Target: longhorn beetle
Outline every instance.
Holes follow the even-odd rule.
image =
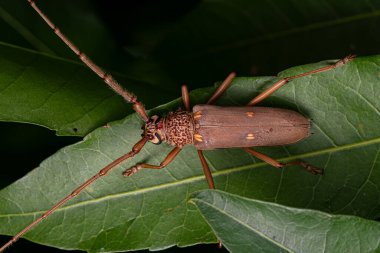
[[[191,109],[188,91],[186,86],[182,85],[182,99],[185,110],[179,110],[171,112],[164,116],[154,115],[149,117],[146,112],[142,103],[130,92],[122,88],[112,76],[105,72],[76,47],[50,20],[36,5],[33,0],[28,0],[29,4],[41,17],[60,39],[76,54],[81,61],[103,80],[108,86],[132,105],[134,109],[144,122],[142,137],[133,147],[131,151],[110,163],[43,214],[13,237],[0,248],[1,253],[22,236],[65,203],[80,193],[88,186],[123,162],[139,153],[147,142],[158,144],[165,142],[174,147],[159,165],[140,163],[122,172],[124,176],[131,176],[143,168],[152,169],[161,169],[168,165],[181,151],[184,145],[195,145],[209,188],[215,189],[213,178],[203,154],[203,150],[239,147],[250,154],[275,167],[280,168],[291,165],[297,165],[301,166],[312,174],[323,174],[322,170],[302,161],[297,161],[282,163],[252,149],[251,147],[284,145],[298,142],[309,135],[310,121],[299,113],[285,109],[258,107],[252,107],[265,99],[291,80],[333,69],[343,65],[352,60],[354,56],[350,55],[338,61],[334,64],[297,75],[284,78],[280,80],[254,98],[245,107],[220,107],[213,104],[229,86],[236,74],[232,72],[217,89],[205,105],[196,105]]]

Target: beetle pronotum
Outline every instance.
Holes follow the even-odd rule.
[[[287,77],[282,79],[254,98],[244,107],[225,107],[213,106],[214,102],[218,99],[229,86],[236,74],[232,72],[218,88],[205,105],[197,105],[191,108],[187,86],[182,86],[182,99],[185,109],[171,112],[164,116],[148,116],[142,104],[135,95],[121,87],[112,76],[106,73],[77,48],[50,20],[36,5],[33,0],[27,0],[30,4],[56,34],[78,57],[83,63],[104,80],[107,85],[128,102],[132,104],[133,108],[144,122],[142,138],[134,145],[131,151],[115,160],[81,185],[37,219],[14,236],[4,245],[0,248],[0,252],[2,252],[32,228],[68,201],[80,193],[89,185],[123,162],[139,153],[147,142],[158,144],[165,142],[173,146],[172,150],[159,165],[140,163],[124,171],[123,176],[130,176],[143,168],[160,169],[168,165],[180,152],[184,145],[195,145],[209,188],[215,189],[213,178],[203,154],[203,150],[222,148],[240,147],[250,154],[264,161],[273,166],[280,168],[291,165],[298,165],[314,174],[322,174],[322,170],[302,161],[295,161],[287,163],[281,163],[250,148],[257,146],[270,146],[291,144],[301,140],[309,135],[310,120],[298,113],[288,110],[276,108],[252,107],[276,91],[291,80],[313,74],[330,70],[343,65],[352,60],[354,56],[348,56],[332,65],[313,70],[302,74]]]

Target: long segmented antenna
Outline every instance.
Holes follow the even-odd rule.
[[[68,201],[76,196],[81,192],[88,186],[94,182],[101,177],[106,175],[109,171],[117,166],[127,159],[132,157],[139,153],[148,140],[147,137],[144,136],[140,141],[135,144],[130,152],[120,157],[109,164],[103,168],[96,174],[80,186],[74,190],[71,194],[68,195],[43,214],[37,219],[31,223],[17,234],[14,236],[5,244],[0,248],[0,253],[17,241],[18,239],[32,228],[43,220]]]
[[[126,101],[133,104],[133,108],[141,117],[146,123],[149,119],[143,105],[138,101],[136,96],[130,92],[122,88],[118,83],[111,75],[106,73],[83,53],[63,34],[59,30],[42,11],[38,8],[33,0],[28,0],[29,3],[55,33],[78,57],[81,61],[100,77],[103,79],[106,84],[118,94],[122,96]],[[49,216],[60,207],[83,191],[88,186],[101,177],[106,175],[109,171],[123,162],[127,159],[132,157],[139,153],[149,139],[145,136],[134,145],[131,151],[115,160],[100,170],[100,171],[77,188],[70,194],[65,197],[51,208],[40,216],[40,217],[31,223],[13,237],[5,244],[0,249],[0,253],[10,246],[31,229],[43,220]]]
[[[119,83],[109,74],[104,71],[97,65],[87,56],[82,52],[80,51],[78,47],[65,36],[54,24],[39,8],[33,0],[27,0],[31,6],[41,17],[60,39],[77,55],[79,59],[95,73],[113,90],[118,94],[123,97],[126,101],[133,104],[133,109],[140,115],[142,119],[146,122],[148,121],[148,117],[144,108],[143,104],[139,101],[138,101],[136,96],[132,93],[128,91],[121,87]]]

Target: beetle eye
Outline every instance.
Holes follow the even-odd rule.
[[[153,143],[157,145],[162,143],[162,141],[161,136],[157,133],[155,133],[155,135],[158,141],[157,143]]]

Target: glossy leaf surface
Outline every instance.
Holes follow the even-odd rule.
[[[380,250],[379,240],[380,234],[380,223],[353,216],[333,215],[312,210],[292,208],[272,203],[249,199],[223,192],[207,190],[193,195],[191,202],[196,205],[225,247],[231,252],[339,252],[362,252],[376,252]]]
[[[109,121],[118,119],[133,111],[131,106],[104,84],[102,80],[87,68],[81,64],[4,44],[0,44],[0,121],[22,122],[40,125],[56,131],[58,135],[83,136],[95,128],[105,124]],[[129,88],[145,101],[147,107],[165,101],[171,94],[158,90],[154,98],[145,92],[153,87],[149,84],[140,82],[117,75],[116,78],[128,84]]]
[[[380,167],[378,158],[380,141],[379,136],[380,56],[358,58],[345,66],[332,71],[292,81],[260,105],[286,108],[298,111],[312,119],[314,134],[300,143],[291,146],[260,148],[261,152],[285,161],[301,158],[314,165],[325,169],[325,176],[314,176],[297,167],[291,167],[281,170],[270,167],[238,149],[208,151],[204,153],[214,172],[215,183],[218,189],[248,197],[274,202],[290,206],[321,210],[332,213],[351,214],[369,218],[378,218],[380,213],[378,206]],[[32,241],[67,249],[81,249],[91,252],[132,250],[145,248],[160,249],[176,245],[182,246],[215,241],[215,236],[194,206],[188,203],[191,193],[207,187],[195,150],[191,147],[186,147],[171,165],[162,170],[142,170],[131,178],[122,178],[121,171],[140,161],[159,164],[171,148],[165,145],[157,146],[148,144],[140,154],[97,182],[26,235]],[[111,161],[129,151],[141,134],[141,120],[134,114],[120,121],[112,122],[109,128],[101,127],[91,133],[81,142],[63,149],[43,162],[41,166],[0,193],[0,232],[4,234],[14,234]],[[224,105],[244,105],[260,90],[278,80],[272,77],[242,78],[237,79],[218,103]],[[330,64],[335,61],[329,61],[292,68],[283,72],[279,76],[288,76]],[[212,93],[211,88],[191,92],[192,103],[202,103]],[[180,104],[176,101],[156,108],[153,113],[164,113],[177,108]]]

